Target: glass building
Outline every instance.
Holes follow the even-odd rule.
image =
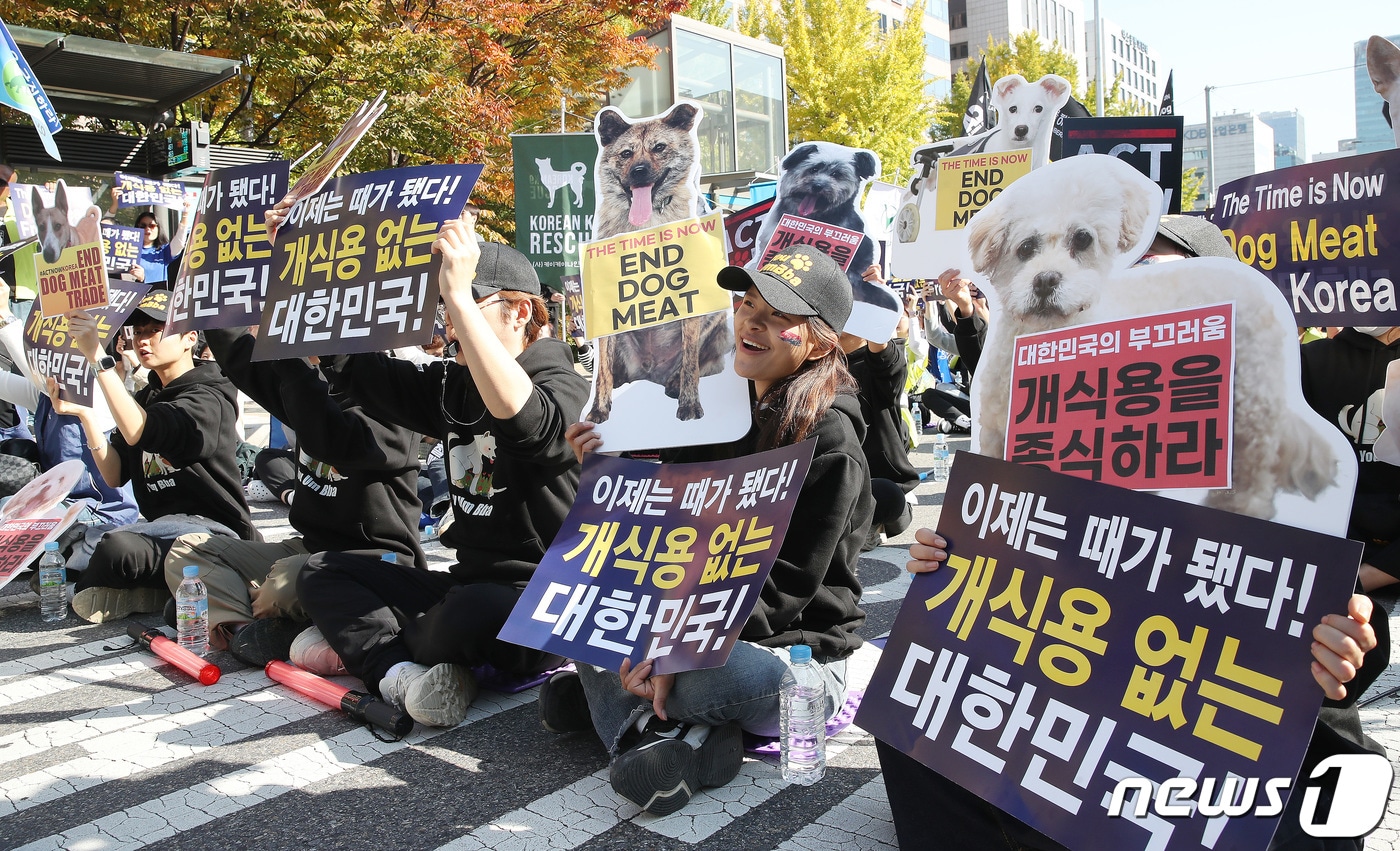
[[[699,128],[703,177],[714,187],[725,183],[728,178],[738,183],[775,174],[787,147],[787,124],[784,57],[781,47],[675,15],[666,29],[648,34],[648,42],[659,49],[654,68],[631,68],[629,85],[611,95],[610,102],[632,118],[660,114],[682,98],[702,103],[706,114]]]

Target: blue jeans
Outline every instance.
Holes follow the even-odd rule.
[[[769,648],[741,641],[736,644],[724,667],[679,672],[665,703],[667,718],[687,723],[717,726],[736,720],[744,730],[756,735],[771,737],[779,733],[779,693],[782,676],[787,669],[787,648]],[[623,689],[618,673],[579,663],[578,670],[588,701],[595,730],[613,755],[624,732],[651,708],[651,704]],[[846,694],[846,661],[842,660],[817,665],[822,672],[827,694],[826,717],[831,718],[844,703]]]

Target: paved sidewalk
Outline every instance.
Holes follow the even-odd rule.
[[[538,723],[534,689],[514,696],[484,692],[463,724],[451,730],[418,730],[403,742],[387,743],[219,653],[224,679],[207,689],[128,644],[124,624],[90,625],[71,617],[56,627],[39,623],[36,599],[21,580],[0,591],[0,849],[246,848],[269,851],[310,847],[497,849],[879,849],[895,847],[893,829],[871,738],[853,727],[830,743],[828,777],[812,788],[787,787],[772,760],[750,759],[734,783],[702,794],[680,813],[663,818],[648,817],[610,792],[604,750],[593,735],[551,736]],[[860,566],[871,639],[887,633],[910,582],[903,566],[910,531],[864,557]],[[1392,697],[1363,711],[1367,730],[1400,754],[1400,698]],[[935,525],[942,505],[942,485],[927,481],[917,491],[916,525]],[[1367,847],[1400,850],[1400,805],[1393,796],[1391,811]],[[257,505],[255,519],[269,540],[291,535],[281,506]],[[852,664],[854,686],[863,686],[880,652],[868,644]],[[1373,693],[1400,684],[1400,666],[1393,665]],[[450,555],[434,544],[429,557],[442,569]],[[923,470],[931,461],[923,450],[914,457]]]

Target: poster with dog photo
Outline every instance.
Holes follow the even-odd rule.
[[[939,185],[942,173],[940,161],[946,157],[972,157],[969,167],[955,169],[959,182],[966,180],[971,196],[963,206],[974,213],[961,218],[956,227],[963,228],[975,212],[1022,175],[1049,162],[1055,117],[1070,99],[1071,84],[1059,75],[1047,75],[1031,83],[1020,75],[1007,75],[993,83],[991,104],[998,118],[994,127],[976,135],[937,142],[916,149],[910,159],[915,172],[895,219],[890,272],[896,278],[935,278],[946,269],[957,268],[967,274],[972,267],[961,231],[939,228],[938,218],[952,218],[938,209],[943,197],[960,198]],[[984,282],[973,278],[979,286]]]
[[[880,342],[890,340],[903,310],[900,297],[887,287],[863,280],[862,276],[869,266],[880,264],[876,241],[869,233],[859,206],[864,190],[881,171],[879,158],[874,152],[826,142],[806,142],[795,147],[781,162],[776,197],[756,237],[754,252],[746,267],[757,269],[764,258],[771,256],[770,243],[783,247],[801,242],[811,244],[836,259],[845,271],[853,289],[853,310],[844,330],[863,339]],[[849,247],[855,236],[860,237],[853,251]]]
[[[1122,159],[1096,154],[1066,158],[1035,171],[1012,184],[975,216],[965,231],[972,265],[990,302],[989,328],[973,388],[973,451],[999,458],[1006,456],[1006,435],[1014,416],[1011,381],[1018,345],[1035,334],[1233,302],[1233,421],[1225,439],[1232,465],[1229,487],[1160,490],[1163,496],[1340,537],[1345,535],[1356,474],[1355,459],[1342,434],[1314,412],[1303,399],[1296,331],[1290,311],[1274,285],[1261,273],[1231,258],[1201,257],[1135,265],[1156,237],[1162,190]],[[1127,452],[1154,453],[1165,465],[1175,437],[1167,429],[1193,376],[1160,366],[1164,359],[1146,343],[1126,362],[1106,371],[1105,406],[1096,426],[1103,438],[1094,444],[1087,429],[1084,438],[1107,464]],[[1046,404],[1061,405],[1083,401],[1078,385],[1097,384],[1097,368],[1069,358],[1048,372]],[[1135,353],[1126,335],[1123,352]],[[1128,395],[1144,396],[1129,405]]]
[[[736,441],[746,433],[750,423],[748,382],[733,372],[733,310],[726,298],[724,310],[697,315],[681,315],[666,323],[597,338],[593,386],[582,417],[595,424],[609,451],[623,451]],[[660,115],[633,119],[614,107],[604,107],[594,119],[598,153],[593,170],[596,205],[591,236],[594,241],[612,240],[625,234],[669,226],[680,232],[679,223],[696,221],[708,211],[700,191],[700,149],[697,129],[705,114],[699,103],[682,101]],[[588,289],[599,285],[617,291],[619,280],[584,280],[585,305],[592,301]],[[708,280],[687,279],[684,287],[721,291],[712,274]],[[660,257],[674,249],[675,242],[645,246],[648,257]],[[667,275],[676,284],[688,276],[674,270]]]
[[[101,307],[107,304],[107,278],[101,234],[101,211],[91,200],[91,190],[70,191],[63,179],[59,181],[50,195],[36,186],[29,187],[28,209],[16,212],[21,235],[35,235],[38,239],[32,267],[39,304],[44,316],[57,316],[68,311]],[[19,217],[27,213],[27,222]]]

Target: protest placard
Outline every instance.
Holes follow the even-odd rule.
[[[386,91],[382,90],[373,101],[366,101],[351,115],[332,142],[322,154],[305,168],[302,174],[278,203],[288,202],[294,205],[318,193],[386,109],[384,102]],[[266,230],[269,243],[275,242],[278,231],[277,227]]]
[[[101,223],[100,232],[104,247],[104,259],[109,277],[128,272],[132,267],[138,265],[144,235],[141,229],[125,227],[113,224]]]
[[[774,202],[775,198],[768,198],[725,216],[725,228],[728,241],[728,261],[730,265],[745,266],[753,256],[758,231]]]
[[[30,187],[28,204],[15,211],[21,234],[39,236],[31,265],[39,296],[37,300],[45,316],[55,316],[68,311],[100,307],[107,303],[106,270],[100,230],[100,210],[90,203],[90,190],[72,191],[60,179],[50,196],[36,187]]]
[[[954,230],[964,228],[975,214],[982,209],[1012,182],[1026,175],[1031,169],[1031,151],[1025,149],[1007,152],[944,157],[937,162],[937,183],[935,228],[939,230]]]
[[[1300,326],[1400,326],[1400,308],[1396,296],[1395,278],[1400,264],[1400,242],[1395,235],[1400,227],[1400,190],[1395,183],[1400,174],[1400,149],[1384,151],[1274,170],[1236,180],[1220,186],[1210,220],[1220,227],[1241,261],[1263,272],[1281,291]]]
[[[1234,305],[1225,303],[1024,335],[1016,337],[1004,458],[1133,489],[1224,488],[1230,487],[1234,348]]]
[[[1312,629],[1326,613],[1345,610],[1360,560],[1361,544],[967,453],[958,453],[937,531],[949,542],[946,566],[914,578],[856,720],[862,728],[1070,848],[1265,848],[1279,819],[1258,814],[1267,779],[1294,777],[1310,739],[1323,694],[1310,673]],[[1128,795],[1120,817],[1112,815],[1118,782],[1132,777],[1155,783],[1177,778],[1213,782],[1205,803],[1218,806],[1223,786],[1253,795],[1234,817],[1132,817],[1151,791]]]
[[[431,165],[343,176],[291,208],[273,255],[273,267],[253,355],[255,360],[374,351],[429,342],[438,298],[437,259],[430,251],[441,223],[459,216],[482,169],[477,165]]]
[[[135,206],[156,205],[179,209],[183,209],[186,187],[183,183],[123,172],[114,172],[115,188],[119,191],[118,208],[125,208]]]
[[[42,316],[36,304],[31,310],[25,326],[24,346],[31,368],[40,376],[55,378],[63,388],[64,398],[85,406],[92,406],[94,397],[94,374],[84,355],[77,349],[74,339],[68,332],[67,316]],[[105,347],[151,286],[143,283],[113,280],[109,282],[109,303],[102,307],[89,310],[97,322],[100,344]]]
[[[516,238],[515,247],[535,265],[542,284],[556,292],[564,291],[561,276],[580,274],[580,248],[591,236],[594,224],[595,192],[592,170],[599,149],[593,133],[559,133],[555,134],[516,134],[511,136],[514,170]]]
[[[832,258],[844,272],[848,270],[865,235],[861,232],[784,213],[766,245],[759,267],[769,262],[778,252],[794,245],[805,244],[811,245]]]
[[[776,196],[755,237],[753,254],[745,265],[756,270],[774,255],[769,245],[776,240],[793,244],[800,233],[806,242],[825,242],[845,272],[852,289],[853,305],[843,331],[866,340],[886,341],[892,337],[902,314],[902,303],[898,295],[884,285],[862,278],[869,266],[881,264],[876,238],[869,235],[859,203],[867,186],[882,171],[879,156],[874,151],[821,141],[808,141],[794,147],[781,161]],[[819,225],[830,226],[825,236],[814,238],[810,230]],[[851,256],[846,256],[844,247],[854,240]],[[785,219],[789,228],[786,234],[779,235]]]
[[[665,224],[584,244],[582,271],[586,338],[592,339],[724,310],[730,306],[730,294],[713,283],[726,262],[721,213],[716,212],[703,217]]]
[[[281,160],[216,170],[207,176],[175,285],[166,328],[170,333],[252,325],[258,323],[274,260],[264,223],[263,212],[274,204],[288,182],[288,164]]]
[[[815,447],[815,439],[727,461],[663,465],[597,455],[587,456],[573,507],[498,637],[614,671],[626,660],[655,659],[655,674],[722,666],[734,647],[780,549]]]
[[[1167,115],[1096,118],[1065,118],[1062,124],[1063,139],[1060,157],[1099,153],[1124,159],[1159,186],[1163,192],[1165,208],[1162,213],[1180,214],[1184,142],[1184,117]]]
[[[580,275],[564,275],[559,278],[564,297],[564,310],[566,318],[568,336],[576,346],[581,345],[586,341],[584,318],[584,312],[582,280]]]

